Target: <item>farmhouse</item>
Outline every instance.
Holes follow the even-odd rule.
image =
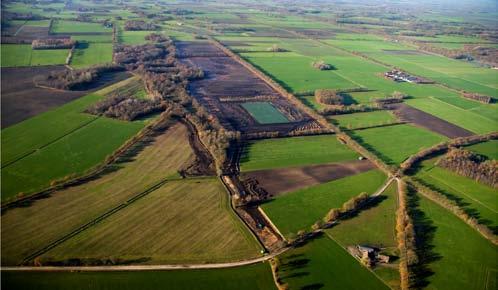
[[[405,82],[421,84],[434,83],[430,81],[419,77],[413,76],[407,73],[400,70],[394,69],[385,73],[384,72],[384,76],[394,81],[399,82]]]
[[[380,254],[380,249],[368,246],[361,245],[357,245],[355,246],[350,246],[347,248],[350,253],[356,258],[366,262],[369,265],[373,265],[376,263],[389,263],[390,259],[391,258],[387,255]]]

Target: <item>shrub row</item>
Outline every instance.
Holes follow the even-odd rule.
[[[429,148],[423,150],[413,155],[403,162],[400,166],[402,173],[406,173],[417,163],[426,158],[445,151],[449,149],[447,148],[454,147],[465,146],[487,141],[494,139],[498,139],[498,132],[493,132],[487,134],[470,136],[468,137],[461,137],[437,144]]]

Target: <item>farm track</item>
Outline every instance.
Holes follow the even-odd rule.
[[[144,191],[140,192],[124,202],[108,210],[92,220],[80,226],[69,233],[51,243],[37,251],[26,257],[21,264],[25,264],[39,256],[45,253],[73,237],[93,226],[99,223],[121,210],[125,208],[159,188],[169,181],[171,181],[171,179],[166,178],[153,185]]]
[[[2,271],[15,271],[28,272],[35,271],[58,272],[71,272],[75,271],[88,272],[103,272],[126,271],[152,271],[201,269],[211,269],[230,268],[254,264],[264,262],[269,260],[291,249],[291,247],[286,247],[274,253],[262,257],[234,262],[205,264],[173,264],[151,265],[126,265],[104,266],[38,266],[40,267],[32,266],[24,266],[2,267],[0,269]]]
[[[27,157],[38,151],[51,145],[71,134],[85,127],[100,118],[101,117],[95,117],[95,118],[89,121],[84,123],[77,127],[45,144],[36,149],[33,150],[21,156],[16,159],[11,161],[4,165],[2,165],[1,169],[3,169]]]

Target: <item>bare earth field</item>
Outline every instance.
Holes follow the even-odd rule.
[[[475,134],[465,129],[434,116],[405,104],[400,103],[390,106],[394,109],[394,113],[402,120],[405,121],[410,122],[416,125],[450,138],[462,137],[474,135]]]
[[[293,106],[281,95],[262,80],[242,65],[208,42],[177,42],[177,53],[184,63],[202,68],[206,76],[202,79],[194,81],[189,84],[189,91],[194,96],[212,113],[217,115],[223,125],[228,128],[238,130],[244,133],[252,133],[274,131],[285,133],[305,127],[319,126],[311,117]],[[260,124],[245,110],[240,106],[243,102],[265,101],[270,103],[287,117],[290,122],[282,124]]]
[[[340,163],[336,163],[315,165],[299,167],[292,167],[268,170],[262,170],[249,172],[244,174],[242,178],[252,178],[257,180],[260,186],[273,196],[315,185],[346,177],[370,170],[375,168],[374,164],[367,160],[357,160]]]
[[[36,87],[33,80],[36,76],[50,73],[52,71],[59,71],[66,70],[65,66],[41,66],[37,67],[5,68],[1,68],[1,85],[2,89],[1,108],[1,124],[2,128],[7,127],[69,102],[102,87],[125,79],[128,75],[123,72],[110,74],[101,78],[98,82],[85,90],[77,91],[70,91],[56,90]]]

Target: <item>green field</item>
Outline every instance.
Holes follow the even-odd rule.
[[[112,41],[112,35],[108,34],[98,34],[94,35],[72,35],[70,38],[79,42],[96,43],[111,43]]]
[[[128,139],[144,127],[147,121],[126,122],[82,113],[89,105],[103,98],[104,94],[136,80],[131,78],[86,96],[2,130],[2,201],[13,197],[20,192],[28,193],[46,187],[52,180],[62,178],[73,173],[80,173],[96,165]],[[46,164],[50,164],[50,170],[47,170]]]
[[[247,290],[267,290],[276,289],[273,280],[270,267],[266,262],[253,265],[233,268],[206,270],[182,270],[160,271],[122,272],[65,272],[61,273],[49,272],[14,272],[2,271],[2,288],[7,289],[28,290],[63,290],[67,289],[82,290],[90,289],[97,290],[134,290],[138,289],[145,290],[151,290],[164,289],[165,285],[171,290],[188,290],[195,289],[202,285],[202,289],[209,290],[230,290],[234,289]]]
[[[23,44],[1,44],[1,67],[35,66],[44,65],[53,65],[64,64],[70,50],[64,49],[32,50],[31,45]]]
[[[489,159],[493,159],[498,160],[498,140],[492,140],[485,142],[466,147],[467,150],[470,150],[475,152],[479,154],[487,156]]]
[[[466,224],[451,213],[426,199],[420,198],[415,224],[421,226],[417,235],[423,236],[426,240],[424,244],[426,263],[429,275],[426,279],[430,284],[424,289],[450,289],[454,290],[485,289],[496,289],[498,283],[496,278],[498,254],[497,247],[486,240]]]
[[[156,138],[154,142],[142,150],[138,147],[138,154],[131,159],[126,159],[110,168],[109,172],[99,178],[78,186],[68,188],[53,195],[49,198],[39,200],[28,207],[15,208],[4,213],[2,217],[2,263],[7,264],[16,264],[31,253],[70,232],[75,228],[89,221],[166,178],[178,178],[176,171],[193,160],[193,152],[188,143],[187,131],[184,126],[173,126],[165,133]],[[182,154],[178,154],[181,150]]]
[[[296,92],[311,91],[322,88],[339,89],[343,89],[357,87],[356,85],[340,75],[336,70],[321,71],[312,67],[313,58],[296,54],[292,52],[276,53],[264,53],[241,53],[242,57],[255,65],[285,87],[292,92]]]
[[[407,100],[407,104],[418,109],[426,112],[449,122],[476,133],[481,134],[488,133],[496,130],[498,123],[498,119],[496,119],[498,115],[498,107],[489,105],[479,105],[470,109],[462,108],[464,106],[468,106],[468,101],[458,100],[458,106],[455,102],[449,103],[448,98],[444,99],[445,101],[434,98],[427,98],[425,99],[419,99]]]
[[[71,62],[71,66],[77,68],[81,68],[90,66],[95,65],[108,63],[112,62],[113,47],[112,43],[80,43],[75,50]]]
[[[397,122],[397,118],[391,112],[387,111],[375,111],[371,112],[340,115],[331,117],[331,121],[335,124],[339,125],[341,128],[352,129],[362,128],[369,127],[385,125],[390,124]]]
[[[126,260],[139,260],[146,257],[144,263],[153,264],[171,264],[229,262],[258,257],[260,248],[256,240],[232,212],[229,205],[228,196],[224,188],[216,178],[208,179],[172,181],[90,229],[53,249],[41,257],[41,261],[62,261],[74,258],[97,259],[104,259],[110,256],[116,258]]]
[[[278,110],[270,103],[266,102],[251,102],[249,103],[244,103],[241,105],[258,123],[263,124],[288,123],[290,121]]]
[[[368,245],[381,248],[385,254],[397,256],[397,247],[395,227],[395,213],[397,209],[397,186],[395,181],[377,198],[378,204],[373,201],[373,206],[367,209],[362,210],[358,215],[352,218],[340,221],[339,224],[326,231],[328,235],[332,237],[344,248],[356,245]],[[399,288],[399,274],[397,268],[387,267],[381,265],[374,268],[373,270],[383,281],[394,289]]]
[[[424,76],[428,78],[455,88],[484,94],[492,96],[498,96],[496,79],[498,72],[475,65],[433,54],[419,53],[412,53],[414,48],[391,42],[382,41],[346,40],[329,40],[328,43],[350,51],[356,51],[383,62],[403,69],[415,74]]]
[[[403,124],[393,126],[381,127],[355,131],[353,137],[368,149],[376,154],[376,155],[389,164],[399,164],[407,158],[423,149],[431,146],[446,140],[447,138],[427,130],[407,124]]]
[[[156,31],[120,31],[118,37],[119,43],[130,45],[135,45],[144,44],[147,42],[144,37]]]
[[[375,170],[371,170],[356,175],[339,179],[279,196],[262,205],[262,208],[283,235],[287,236],[300,230],[308,230],[312,224],[323,218],[330,209],[335,208],[339,208],[349,199],[363,192],[374,193],[386,181],[386,176],[381,171]]]
[[[313,240],[302,246],[285,253],[280,257],[281,263],[280,269],[278,273],[284,283],[288,283],[291,289],[321,289],[346,290],[368,289],[371,290],[384,289],[386,290],[391,289],[371,272],[364,267],[336,242],[325,236],[323,236]]]
[[[334,162],[338,162],[356,159],[359,155],[338,141],[335,135],[321,136],[293,137],[287,138],[272,139],[250,142],[244,149],[240,162],[241,171],[249,171],[265,169],[316,164],[320,164]]]
[[[419,171],[416,176],[427,184],[432,186],[436,189],[449,197],[458,199],[460,203],[464,205],[463,208],[472,213],[478,218],[480,222],[487,225],[498,233],[498,207],[496,189],[455,173],[449,170],[440,167],[433,164],[433,159],[422,163],[422,167]]]
[[[112,29],[104,27],[102,23],[94,23],[77,21],[63,20],[54,20],[52,27],[51,32],[56,33],[100,33],[104,32],[108,33],[112,33]]]

